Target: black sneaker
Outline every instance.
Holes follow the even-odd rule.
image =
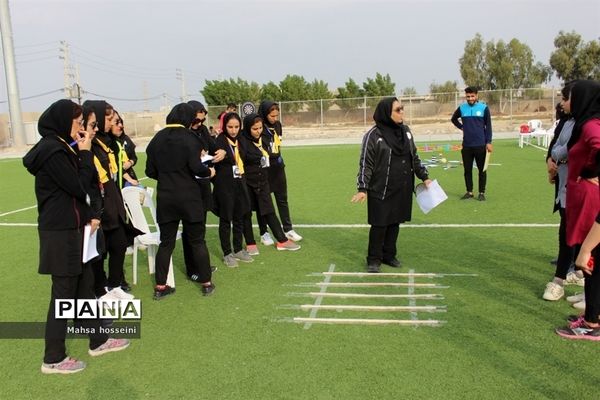
[[[205,296],[209,296],[214,292],[215,288],[214,282],[213,284],[211,281],[211,283],[204,285],[201,286],[201,291],[204,297]]]
[[[171,287],[168,285],[164,285],[164,287],[160,288],[157,285],[155,288],[153,298],[155,300],[160,300],[167,296],[172,294],[175,293],[175,288]]]
[[[486,199],[484,193],[479,193],[478,198],[479,201],[485,201]]]
[[[473,198],[475,196],[471,193],[468,192],[464,194],[461,198],[461,200],[464,200]]]
[[[129,292],[132,290],[131,285],[125,280],[123,280],[120,286],[122,290],[128,293]]]
[[[383,260],[382,263],[390,266],[396,268],[400,268],[401,266],[401,262],[396,258],[394,258],[390,260]]]
[[[367,272],[372,273],[379,273],[380,271],[380,264],[376,263],[369,263],[367,267]]]

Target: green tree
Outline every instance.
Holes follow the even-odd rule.
[[[465,42],[464,52],[463,55],[459,60],[460,72],[464,82],[469,86],[486,87],[487,81],[485,67],[485,51],[483,39],[481,35],[477,33],[474,38]]]
[[[261,93],[261,101],[265,100],[280,101],[282,97],[281,90],[279,86],[275,82],[269,81],[268,83],[262,86]]]
[[[438,102],[443,103],[448,102],[452,100],[456,97],[455,93],[459,91],[458,87],[458,83],[455,81],[447,81],[442,84],[436,84],[435,82],[430,85],[430,93]]]
[[[363,98],[365,95],[365,91],[351,78],[349,78],[344,87],[339,87],[337,90],[338,94],[337,94],[336,98],[339,99],[336,103],[339,107],[347,113],[352,110],[354,110],[362,106],[364,101]]]
[[[474,38],[466,42],[464,55],[459,59],[461,75],[465,83],[470,86],[476,86],[483,89],[500,89],[523,88],[537,86],[549,79],[550,75],[548,67],[539,62],[535,63],[532,50],[525,44],[514,38],[507,43],[502,40],[497,42],[491,41],[484,43],[481,36],[478,32]]]
[[[308,85],[308,100],[314,100],[308,103],[310,111],[320,111],[321,107],[321,102],[316,100],[324,99],[329,99],[333,97],[328,87],[328,84],[322,80],[315,79],[310,83]],[[327,111],[331,103],[327,101],[323,101],[322,103],[324,111]]]
[[[309,96],[309,85],[303,76],[296,75],[288,75],[280,82],[279,86],[281,90],[281,101],[298,101],[307,100]],[[286,107],[288,111],[296,112],[304,107],[302,102],[288,104]]]
[[[372,97],[391,96],[395,96],[395,84],[391,80],[389,74],[383,75],[377,72],[375,79],[367,78],[367,81],[363,83],[363,88],[366,96]]]
[[[554,40],[554,45],[556,50],[551,53],[549,62],[552,69],[560,79],[566,82],[575,79],[600,79],[600,41],[596,40],[585,43],[580,35],[574,31],[570,32],[566,32],[560,31]]]
[[[238,104],[247,101],[251,101],[256,102],[260,100],[260,86],[255,82],[248,82],[238,77],[237,79],[231,78],[227,80],[206,80],[205,85],[201,92],[208,105],[223,105],[229,103],[234,103]]]

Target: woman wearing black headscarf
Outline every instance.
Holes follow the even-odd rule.
[[[270,193],[268,177],[268,172],[270,157],[270,141],[269,136],[263,133],[263,119],[257,114],[250,114],[244,118],[242,136],[239,141],[242,149],[242,157],[244,162],[247,188],[251,202],[252,210],[256,211],[258,217],[267,223],[274,235],[277,242],[276,246],[277,250],[299,250],[300,246],[287,238],[279,221],[276,216]],[[251,223],[251,214],[248,214],[244,222],[244,229],[248,252],[252,255],[258,255],[259,251],[254,240]]]
[[[227,113],[223,119],[223,132],[217,137],[216,142],[217,149],[225,151],[226,155],[222,161],[215,165],[216,175],[214,179],[214,212],[219,218],[219,235],[221,247],[224,255],[224,264],[229,267],[238,267],[238,261],[247,262],[253,262],[252,258],[243,247],[244,220],[251,211],[245,179],[245,168],[238,139],[241,126],[241,119],[237,113]]]
[[[270,165],[268,169],[269,177],[269,186],[271,191],[274,195],[282,226],[284,230],[286,237],[296,242],[303,239],[293,228],[288,203],[287,180],[285,169],[285,164],[281,154],[282,134],[282,125],[279,119],[280,111],[278,103],[268,100],[264,100],[259,106],[258,113],[263,120],[264,127],[263,134],[269,138],[270,144]],[[261,237],[261,242],[266,245],[274,244],[267,230],[267,224],[258,214],[257,216]]]
[[[565,338],[600,341],[600,245],[600,201],[598,179],[600,168],[600,82],[584,80],[574,83],[569,100],[571,113],[576,122],[569,143],[566,211],[567,225],[567,244],[580,247],[576,261],[576,266],[585,272],[585,312],[582,316],[569,317],[570,323],[568,327],[556,330],[556,333]]]
[[[178,227],[181,220],[189,246],[184,247],[184,251],[192,252],[185,256],[186,270],[190,279],[201,284],[202,295],[210,295],[215,287],[211,280],[210,259],[205,240],[205,213],[203,205],[201,188],[195,177],[205,178],[214,176],[214,169],[205,166],[200,159],[201,147],[199,141],[189,132],[195,114],[191,106],[185,103],[180,103],[173,108],[166,119],[166,126],[153,137],[147,147],[146,175],[151,178],[157,180],[157,221],[159,225],[161,242],[156,257],[156,269],[154,298],[158,300],[176,291],[166,283],[171,257],[174,249]]]
[[[98,227],[99,223],[89,205],[89,196],[85,189],[95,177],[90,133],[83,130],[82,108],[69,100],[60,100],[52,104],[40,117],[37,128],[42,138],[23,158],[24,165],[35,178],[35,190],[38,206],[38,229],[40,245],[39,273],[52,275],[52,292],[47,317],[45,339],[45,355],[41,370],[45,374],[66,374],[78,372],[85,368],[85,363],[67,356],[65,343],[67,319],[55,319],[55,299],[93,299],[93,274],[89,265],[82,263],[82,251],[84,226],[89,224],[93,233]],[[99,355],[109,351],[119,351],[129,346],[128,340],[108,339],[108,335],[99,333],[99,320],[82,320],[82,325],[95,333],[90,335],[89,354]]]
[[[368,221],[370,226],[367,266],[368,272],[379,273],[381,263],[400,268],[400,263],[396,257],[396,243],[399,231],[399,224],[411,220],[411,215],[415,176],[423,181],[428,188],[430,182],[427,169],[421,164],[410,129],[403,122],[403,107],[396,98],[385,98],[377,105],[373,118],[376,124],[364,136],[361,151],[357,181],[358,192],[352,197],[351,202],[364,202],[368,197]]]
[[[106,251],[102,259],[94,263],[93,268],[95,275],[95,291],[98,298],[108,294],[107,298],[122,299],[134,299],[133,295],[125,292],[121,287],[124,281],[124,261],[127,247],[133,243],[133,237],[141,232],[135,233],[127,217],[119,185],[116,181],[117,177],[122,174],[122,164],[118,164],[118,156],[114,151],[113,137],[109,134],[113,124],[114,110],[110,104],[101,100],[89,100],[83,103],[84,108],[91,108],[95,114],[98,130],[92,144],[92,151],[95,157],[95,163],[103,197],[103,210],[101,222],[105,240]],[[104,262],[108,258],[108,279],[104,271]]]

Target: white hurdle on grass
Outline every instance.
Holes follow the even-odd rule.
[[[359,311],[371,311],[392,312],[396,311],[401,312],[413,311],[434,312],[439,312],[446,311],[445,307],[435,306],[372,306],[350,305],[312,305],[307,304],[299,306],[304,311],[313,309],[324,310],[336,310]]]
[[[306,295],[314,297],[320,296],[321,297],[328,297],[351,298],[391,298],[389,299],[397,298],[418,299],[441,300],[445,298],[441,295],[435,294],[374,294],[352,293],[330,292],[310,292]]]
[[[404,282],[400,283],[396,282],[320,282],[315,284],[316,286],[325,287],[409,287],[432,288],[447,288],[447,286],[443,286],[435,284],[425,283],[418,283]]]
[[[437,326],[443,324],[443,321],[435,320],[407,320],[385,319],[356,319],[328,318],[294,317],[293,321],[297,323],[312,324],[318,323],[329,324],[350,324],[373,325],[384,325],[388,324],[401,325],[411,325],[413,326],[418,325]]]

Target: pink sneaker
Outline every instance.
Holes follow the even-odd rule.
[[[290,251],[294,251],[298,250],[302,247],[291,240],[288,240],[284,242],[277,242],[276,246],[277,250],[282,251],[286,250]]]
[[[114,352],[123,350],[129,346],[130,342],[126,339],[119,339],[109,338],[106,342],[97,348],[88,350],[88,354],[92,356],[98,356],[110,352]]]
[[[41,372],[45,374],[70,374],[79,372],[84,370],[86,366],[85,362],[73,358],[67,357],[60,362],[47,364],[48,363],[43,363],[41,367]]]
[[[247,245],[246,250],[247,251],[249,255],[253,256],[255,255],[259,255],[259,251],[257,245],[255,244],[253,245]]]

